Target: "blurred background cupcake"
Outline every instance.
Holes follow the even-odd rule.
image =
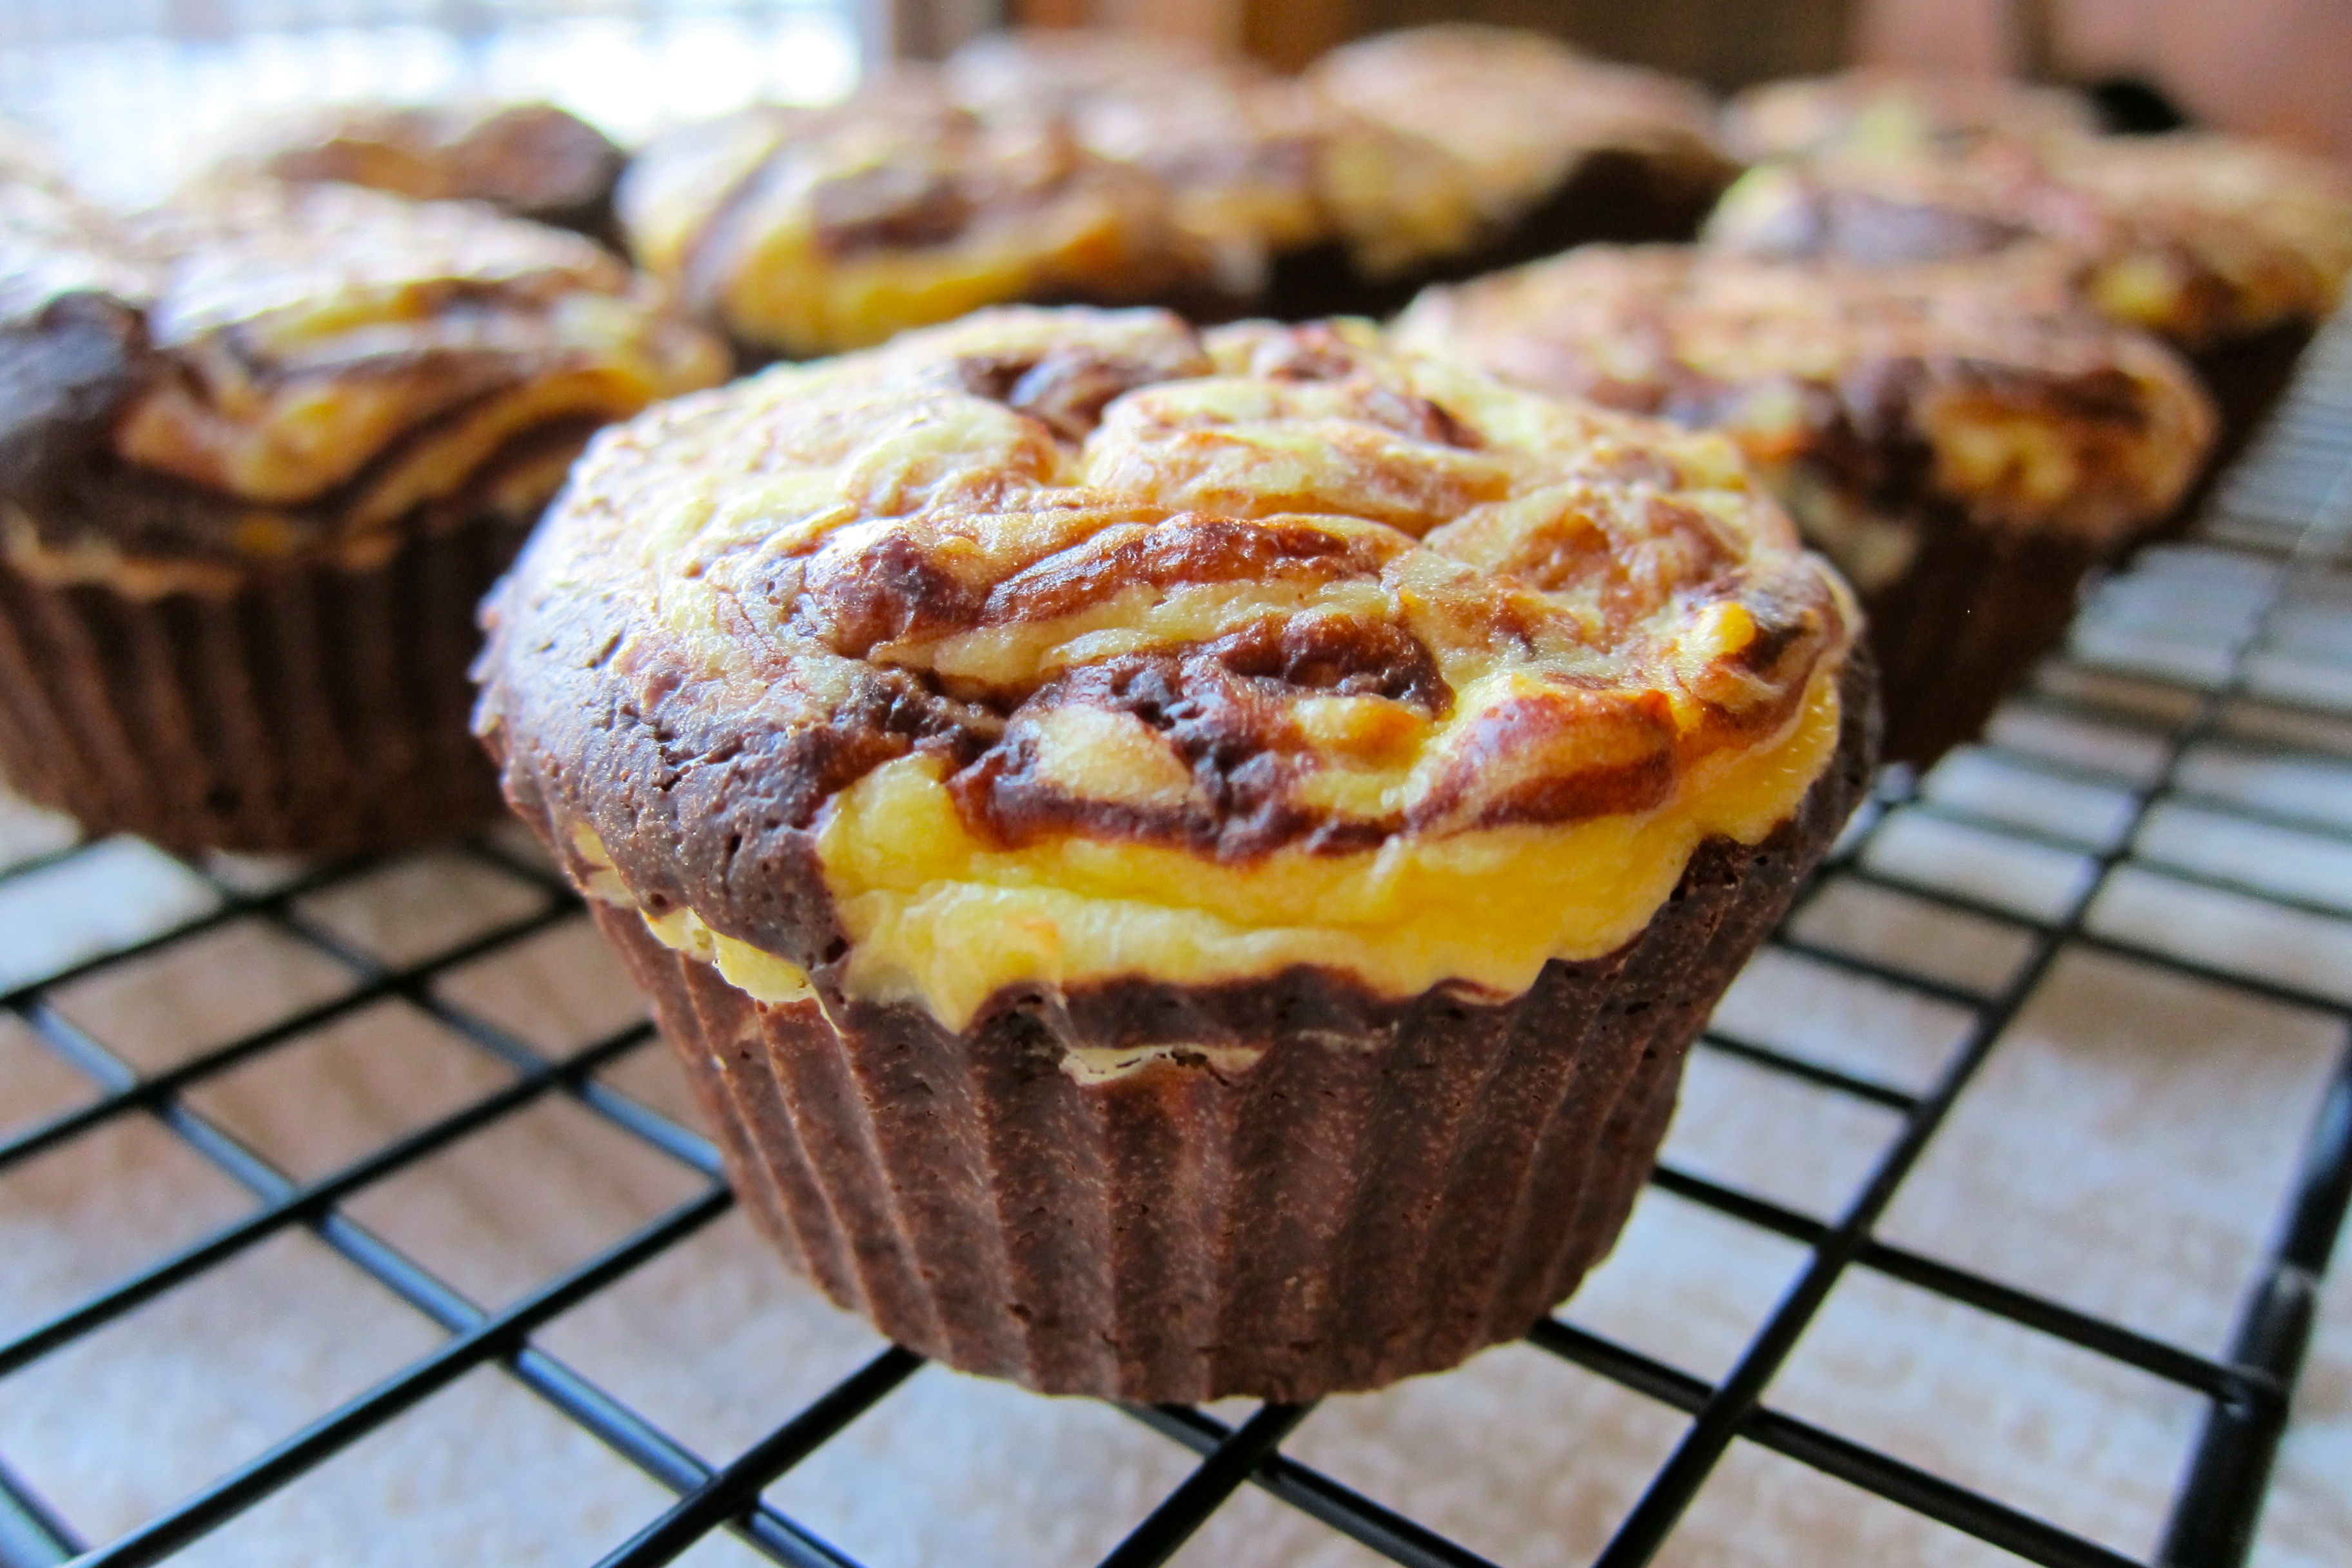
[[[1119,303],[1214,293],[1214,262],[1207,248],[1179,223],[1167,186],[1134,166],[1091,152],[1061,111],[982,117],[955,103],[935,74],[905,72],[827,109],[757,108],[657,138],[630,166],[618,202],[630,250],[686,309],[729,333],[749,358],[805,358],[877,343],[906,328],[940,322],[991,304],[1035,300]]]
[[[2213,134],[2096,135],[2060,130],[2025,137],[1993,132],[1963,139],[1892,136],[1845,142],[1753,168],[1726,196],[1706,226],[1709,246],[1782,260],[1822,257],[1868,264],[1996,256],[2018,247],[2056,247],[2084,301],[2113,321],[2154,331],[2189,354],[2216,398],[2223,422],[2214,462],[2234,457],[2281,393],[2305,344],[2337,306],[2352,259],[2352,177],[2324,160],[2270,144]]]
[[[1352,249],[1359,291],[1331,307],[1382,312],[1400,304],[1420,282],[1486,271],[1585,242],[1687,239],[1737,169],[1714,140],[1714,102],[1699,86],[1654,71],[1602,62],[1535,32],[1456,23],[1381,34],[1332,49],[1307,69],[1303,79],[1321,100],[1420,142],[1442,153],[1475,220],[1468,234],[1439,229],[1359,233]]]
[[[0,189],[0,768],[20,794],[73,814],[91,834],[132,831],[171,847],[344,854],[462,831],[495,808],[489,778],[466,733],[475,609],[594,427],[721,374],[717,344],[654,310],[626,268],[588,240],[465,204],[418,204],[340,184],[302,187],[257,180],[116,220],[58,189],[17,183]]]
[[[946,83],[954,100],[985,118],[1018,120],[1042,113],[1067,115],[1073,134],[1092,154],[1143,169],[1167,189],[1173,222],[1206,252],[1211,270],[1203,307],[1242,312],[1262,305],[1285,263],[1328,240],[1332,229],[1324,193],[1330,119],[1295,82],[1244,57],[1223,55],[1188,42],[1133,33],[1064,28],[986,35],[962,47],[946,64]]]
[[[341,105],[288,118],[256,133],[246,147],[225,160],[214,177],[231,179],[257,174],[297,184],[342,182],[421,200],[476,200],[514,216],[574,230],[609,244],[617,243],[612,211],[613,191],[625,160],[623,152],[599,129],[567,110],[542,102]]]
[[[903,66],[831,110],[754,110],[656,138],[627,174],[621,206],[633,252],[695,309],[753,350],[795,357],[861,345],[989,303],[1021,301],[1167,304],[1201,319],[1259,312],[1288,317],[1392,310],[1419,286],[1592,239],[1686,238],[1735,169],[1712,144],[1712,101],[1692,84],[1590,59],[1539,34],[1494,28],[1430,27],[1381,36],[1332,52],[1295,79],[1200,46],[1133,33],[1036,30],[973,40],[936,73]]]
[[[2084,574],[2170,510],[2199,471],[2213,434],[2211,408],[2184,363],[2155,340],[2085,311],[2067,289],[2063,258],[2047,253],[1871,268],[1836,261],[1774,262],[1696,247],[1594,247],[1424,295],[1399,320],[1394,335],[1408,349],[1459,354],[1517,383],[1730,434],[1813,545],[1839,563],[1861,595],[1885,684],[1886,756],[1923,766],[1976,734],[2003,694],[2062,639]]]

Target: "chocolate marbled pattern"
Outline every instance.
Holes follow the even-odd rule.
[[[690,310],[730,336],[748,363],[824,354],[865,346],[984,305],[1014,300],[1146,301],[1214,293],[1212,260],[1197,238],[1177,226],[1169,191],[1149,173],[1089,151],[1061,112],[987,118],[956,104],[934,75],[910,71],[883,78],[840,103],[820,107],[759,106],[659,135],[634,159],[616,191],[616,210],[632,255]]]
[[[2181,359],[2145,334],[2103,321],[2070,294],[2062,257],[2042,250],[1956,264],[1924,262],[1882,268],[1827,258],[1801,266],[1698,246],[1597,247],[1421,297],[1392,333],[1410,349],[1454,353],[1525,386],[1731,434],[1762,469],[1802,461],[1860,506],[1896,517],[1930,501],[1947,501],[1984,527],[2073,533],[2094,544],[2111,542],[2162,514],[2185,487],[2212,439],[2210,407]],[[1987,414],[2024,428],[2065,459],[2055,479],[2020,482],[2027,464],[1963,465],[1969,424]]]

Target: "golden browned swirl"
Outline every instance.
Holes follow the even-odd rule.
[[[1452,363],[1385,351],[1369,326],[1244,324],[1200,336],[1164,312],[1002,311],[671,405],[601,439],[499,605],[483,719],[517,789],[575,828],[576,870],[674,925],[677,910],[749,952],[804,965],[845,949],[852,993],[919,996],[952,1026],[1003,984],[1138,974],[1189,984],[1327,963],[1394,995],[1450,979],[1513,994],[1551,957],[1607,952],[1643,925],[1706,836],[1755,842],[1787,816],[1834,749],[1851,612],[1844,590],[1752,487],[1728,444],[1522,392]]]

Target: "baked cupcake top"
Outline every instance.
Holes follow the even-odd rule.
[[[1369,326],[1241,324],[1199,336],[1170,314],[1003,310],[669,405],[601,437],[493,605],[479,727],[505,761],[509,792],[574,849],[573,874],[772,1000],[807,982],[860,999],[918,1002],[956,1028],[1003,989],[1137,980],[1200,986],[1322,965],[1390,997],[1450,982],[1499,996],[1523,992],[1548,959],[1607,953],[1644,925],[1706,837],[1757,842],[1790,814],[1834,751],[1852,615],[1843,587],[1796,539],[1724,442],[1522,392],[1454,364],[1388,352]]]
[[[488,509],[527,518],[545,500],[589,429],[724,374],[715,342],[652,311],[624,266],[586,240],[463,204],[415,204],[348,186],[254,183],[118,222],[57,193],[14,187],[0,201],[0,504],[12,561],[54,579],[92,577],[159,590],[221,580],[267,562],[328,550],[354,562],[392,549],[408,530]]]
[[[1713,141],[1714,105],[1697,87],[1649,70],[1599,62],[1545,35],[1472,24],[1443,24],[1381,34],[1334,48],[1308,68],[1304,79],[1327,101],[1430,142],[1456,159],[1480,213],[1490,226],[1507,226],[1563,184],[1585,158],[1612,150],[1688,165],[1717,180],[1725,161]]]
[[[1748,163],[1839,147],[1882,151],[1962,145],[1991,133],[2016,140],[2097,131],[2097,115],[2089,100],[2075,91],[2005,78],[1912,72],[1881,68],[1859,68],[1837,74],[1764,82],[1737,94],[1725,105],[1719,131],[1730,154]]]
[[[594,227],[608,219],[610,195],[625,160],[618,148],[597,128],[551,103],[345,106],[274,125],[226,162],[226,172],[240,176],[257,174],[293,183],[337,182],[377,189],[419,200],[479,200],[511,214],[566,226]]]
[[[1328,130],[1314,99],[1297,84],[1244,60],[1226,58],[1171,40],[1084,29],[1034,29],[984,36],[961,47],[944,68],[950,92],[960,103],[990,119],[1066,113],[1080,142],[1099,156],[1146,169],[1168,188],[1177,223],[1210,249],[1221,291],[1246,300],[1265,286],[1271,254],[1315,243],[1328,228],[1318,193],[1318,161]]]
[[[1412,351],[1456,353],[1518,384],[1727,432],[1789,497],[1809,529],[1815,520],[1789,479],[1792,468],[1877,511],[1901,515],[1929,498],[1955,504],[1980,524],[2112,540],[2167,511],[2196,474],[2212,435],[2213,412],[2188,369],[2160,343],[2094,317],[2071,298],[2057,258],[2025,250],[1999,262],[1870,268],[1835,263],[1782,264],[1694,247],[1592,246],[1520,269],[1423,294],[1395,325],[1396,342]],[[1844,562],[1867,590],[1875,573]]]
[[[1168,296],[1208,282],[1207,261],[1177,227],[1165,188],[1139,170],[1089,152],[1060,112],[984,119],[951,102],[936,76],[909,70],[830,108],[759,108],[656,139],[629,168],[617,200],[632,253],[695,311],[758,350],[796,358],[871,344],[908,327],[939,322],[990,304],[1040,298],[1119,301]]]
[[[1707,225],[1708,245],[1775,258],[1835,257],[1874,264],[1988,254],[2022,244],[2055,244],[2071,257],[2083,294],[2102,312],[2196,350],[2284,324],[2318,322],[2333,311],[2352,263],[2352,181],[2326,162],[2268,144],[2217,135],[2179,133],[2145,137],[2049,136],[2033,142],[1991,137],[1960,152],[1906,150],[1845,153],[1758,167],[1732,187]]]

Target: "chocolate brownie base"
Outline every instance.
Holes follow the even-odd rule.
[[[755,1002],[704,963],[655,941],[635,910],[594,903],[597,918],[646,990],[717,1127],[736,1186],[767,1236],[832,1299],[901,1342],[957,1367],[1051,1391],[1142,1401],[1314,1397],[1452,1366],[1484,1346],[1519,1336],[1609,1250],[1645,1179],[1672,1111],[1684,1055],[1725,988],[1780,913],[1863,793],[1875,743],[1871,676],[1859,656],[1849,666],[1842,749],[1793,817],[1757,847],[1709,839],[1643,933],[1605,959],[1549,964],[1528,994],[1497,1006],[1440,989],[1400,1003],[1324,970],[1200,989],[1128,982],[1060,996],[1008,989],[960,1035],[913,1005]],[[1070,1047],[1138,1049],[1187,1046],[1118,1075],[1083,1082],[1064,1064]],[[1263,1049],[1238,1066],[1233,1047]]]
[[[388,849],[464,832],[497,811],[497,778],[467,731],[472,692],[467,671],[480,641],[474,608],[518,549],[523,531],[509,521],[487,518],[409,542],[384,563],[353,572],[325,563],[255,573],[233,591],[135,597],[103,584],[48,585],[0,563],[0,770],[21,795],[75,816],[92,836],[131,832],[182,852],[217,849],[336,856]]]
[[[1925,770],[1952,747],[1975,740],[2003,697],[2024,680],[2039,659],[2063,644],[2084,578],[2106,555],[2099,547],[2077,538],[1987,528],[1946,503],[1929,502],[1932,511],[1918,526],[1925,543],[1902,575],[1863,598],[1868,640],[1881,672],[1885,713],[1884,756]]]
[[[2187,355],[2214,403],[2219,417],[2214,446],[2200,477],[2165,521],[2146,536],[2146,542],[2184,536],[2202,516],[2221,479],[2263,426],[2292,382],[2296,365],[2315,332],[2309,322],[2294,321]]]

